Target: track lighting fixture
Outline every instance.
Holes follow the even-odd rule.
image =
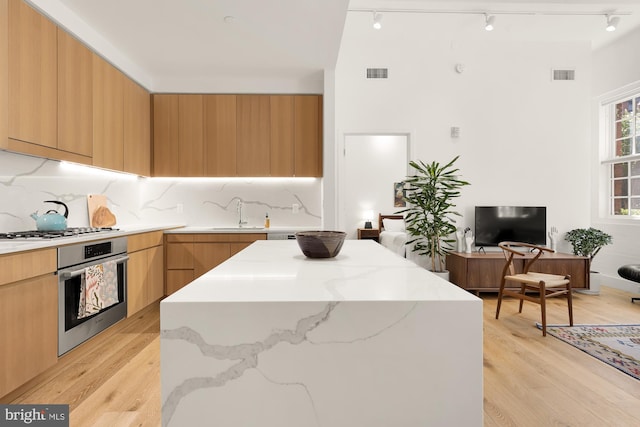
[[[382,28],[381,22],[382,18],[382,14],[379,13],[375,11],[373,13],[373,28],[378,30]]]
[[[612,17],[609,15],[605,15],[607,23],[606,30],[606,31],[611,32],[615,31],[619,23],[620,19],[619,17]]]
[[[494,28],[495,17],[496,16],[492,15],[485,14],[485,30],[488,31],[492,31]]]

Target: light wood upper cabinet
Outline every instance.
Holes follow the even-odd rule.
[[[179,101],[178,121],[179,145],[179,175],[185,177],[199,177],[204,176],[204,157],[203,159],[204,145],[203,108],[203,95],[178,95]]]
[[[81,43],[59,27],[57,32],[58,42],[58,91],[57,104],[58,118],[57,149],[78,154],[88,157],[92,157],[93,144],[93,56],[91,51]],[[90,158],[87,162],[91,162]]]
[[[93,165],[109,169],[123,171],[123,131],[124,121],[123,110],[124,82],[125,76],[117,69],[97,55],[93,53],[93,142]]]
[[[204,95],[204,157],[205,161],[204,168],[205,176],[233,177],[237,175],[236,162],[236,122],[236,95]]]
[[[294,104],[295,108],[295,170],[294,175],[304,177],[322,177],[322,122],[322,97],[315,95],[296,95]]]
[[[149,176],[151,172],[151,113],[150,94],[143,88],[130,79],[124,78],[124,125],[123,145],[124,149],[123,158],[123,171],[144,176]]]
[[[203,95],[186,95],[160,94],[153,97],[153,176],[191,177],[204,175],[204,160]]]
[[[57,32],[55,25],[21,0],[9,0],[8,9],[9,40],[8,49],[8,80],[9,105],[8,134],[9,138],[53,148],[57,146]]]
[[[236,166],[238,176],[270,176],[270,95],[237,95],[237,149]]]
[[[160,94],[154,96],[153,176],[182,176],[265,177],[269,176],[288,177],[322,177],[322,97],[317,95],[183,95]]]
[[[294,176],[295,172],[294,137],[295,133],[294,100],[294,96],[290,95],[275,95],[270,97],[270,175],[278,177],[289,177]]]
[[[179,166],[177,161],[179,154],[178,113],[179,106],[178,99],[178,95],[164,94],[153,95],[153,162],[152,166],[153,176],[175,177],[179,176]]]
[[[0,149],[6,149],[8,140],[8,41],[9,37],[8,26],[8,0],[0,0]]]

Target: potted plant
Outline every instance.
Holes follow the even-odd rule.
[[[593,259],[604,246],[612,243],[612,237],[608,234],[600,230],[591,227],[587,229],[583,228],[578,229],[574,229],[566,233],[565,240],[571,243],[574,255],[584,256],[589,258],[588,264],[590,273],[596,273],[591,271],[590,267]],[[588,293],[595,294],[599,294],[599,281],[598,277],[592,275]]]
[[[443,272],[445,268],[445,257],[452,249],[456,239],[450,237],[456,230],[454,217],[461,215],[452,209],[456,206],[453,201],[459,196],[462,187],[470,184],[458,177],[458,169],[453,166],[459,157],[457,156],[444,166],[435,161],[428,164],[421,161],[410,161],[409,165],[416,170],[416,174],[408,177],[403,182],[405,189],[405,197],[408,207],[398,212],[405,214],[406,230],[410,237],[406,244],[413,245],[412,251],[430,258],[431,272]]]

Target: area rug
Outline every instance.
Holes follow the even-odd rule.
[[[547,325],[547,333],[573,346],[635,378],[640,380],[640,325],[583,325],[569,326]],[[538,328],[542,326],[537,323]]]

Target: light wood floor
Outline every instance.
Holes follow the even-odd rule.
[[[522,314],[517,314],[517,301],[505,300],[499,321],[494,319],[496,298],[494,294],[481,295],[484,302],[484,423],[486,427],[501,426],[640,426],[640,381],[633,378],[550,336],[544,338],[534,324],[539,318],[539,306],[526,303]],[[155,303],[140,313],[116,325],[61,358],[56,366],[9,395],[0,399],[0,403],[70,403],[71,426],[160,426],[159,304]],[[630,294],[603,287],[600,296],[575,295],[574,312],[576,323],[591,324],[640,323],[640,304],[630,304]],[[567,323],[565,299],[553,299],[548,309],[549,323]]]

